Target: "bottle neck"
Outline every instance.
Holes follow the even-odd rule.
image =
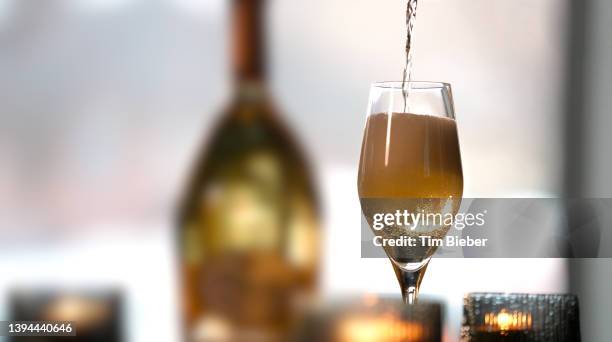
[[[234,83],[237,91],[241,91],[241,88],[263,87],[266,80],[264,25],[263,17],[264,13],[266,0],[232,0],[232,26],[233,41],[232,51],[233,73]]]

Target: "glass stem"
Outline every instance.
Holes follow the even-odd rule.
[[[428,260],[419,269],[409,271],[402,268],[398,266],[392,262],[395,273],[401,288],[402,294],[403,299],[406,304],[412,304],[416,303],[420,286],[426,270],[428,264]]]

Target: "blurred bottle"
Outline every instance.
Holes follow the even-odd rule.
[[[270,96],[266,82],[263,32],[264,0],[232,0],[233,48],[233,76],[235,81],[233,98],[212,136],[207,148],[198,161],[180,211],[180,244],[183,290],[184,335],[187,341],[267,341],[284,340],[299,312],[299,306],[314,294],[317,280],[319,232],[319,214],[309,168],[292,136],[285,128]]]

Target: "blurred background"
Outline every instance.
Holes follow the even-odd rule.
[[[178,285],[174,248],[176,207],[196,155],[230,97],[229,0],[0,0],[0,320],[8,319],[12,294],[29,289],[89,289],[97,293],[120,292],[123,327],[127,341],[177,341],[179,328]],[[612,73],[612,42],[606,37],[612,28],[612,3],[602,0],[577,1],[565,0],[421,0],[415,30],[414,79],[450,82],[453,88],[465,178],[465,197],[535,197],[576,196],[607,197],[612,194],[610,146]],[[375,81],[400,79],[403,66],[405,30],[405,1],[340,0],[270,1],[267,16],[269,83],[276,102],[314,168],[324,216],[320,292],[325,299],[350,294],[400,295],[388,260],[360,258],[360,211],[355,180],[370,83]],[[581,301],[582,332],[584,341],[607,341],[606,317],[611,314],[612,296],[606,292],[612,276],[612,264],[606,260],[526,260],[434,259],[422,286],[422,295],[446,302],[444,341],[458,340],[463,294],[473,291],[528,292],[577,292]]]

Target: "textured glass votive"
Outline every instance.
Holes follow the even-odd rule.
[[[293,341],[356,342],[437,342],[441,341],[442,331],[442,309],[441,304],[422,302],[412,305],[405,305],[400,299],[381,298],[373,296],[368,296],[362,299],[330,303],[309,312],[300,326]]]
[[[579,304],[576,296],[567,294],[513,294],[491,293],[470,293],[464,299],[463,321],[461,335],[461,342],[515,341],[526,342],[580,342],[579,315]]]

